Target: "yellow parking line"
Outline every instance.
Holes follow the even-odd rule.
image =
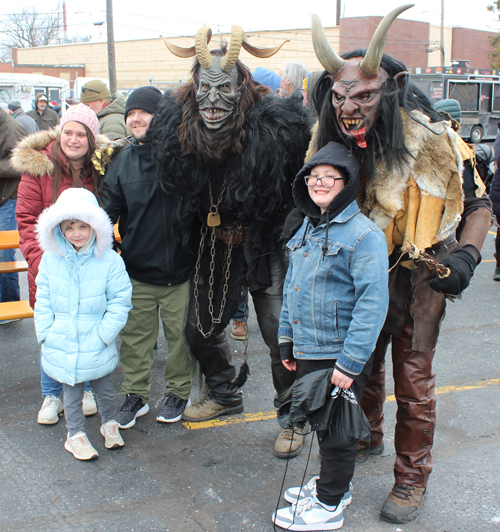
[[[486,259],[481,261],[484,263],[485,262],[496,262],[496,259]]]
[[[196,423],[188,422],[182,423],[186,428],[192,430],[225,426],[245,422],[263,421],[276,418],[276,411],[269,411],[265,412],[260,412],[244,414],[238,417],[217,418],[209,421]],[[489,380],[470,385],[458,386],[446,386],[436,388],[435,393],[440,394],[484,388],[490,386],[500,386],[500,379],[491,379]],[[386,401],[391,402],[395,401],[395,395],[388,395]]]
[[[475,384],[471,385],[457,386],[451,386],[437,387],[435,390],[436,395],[439,394],[448,393],[456,391],[464,391],[482,388],[489,386],[493,386],[500,385],[500,379],[492,379]],[[395,401],[395,395],[387,396],[387,401]]]
[[[491,234],[496,236],[497,233],[496,232],[488,231],[488,234]]]

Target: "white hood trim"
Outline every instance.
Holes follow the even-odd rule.
[[[43,211],[39,217],[36,229],[38,233],[37,238],[41,248],[44,252],[48,251],[60,256],[64,255],[65,251],[60,246],[55,234],[61,235],[58,227],[61,222],[74,219],[82,221],[90,225],[95,232],[96,236],[95,256],[101,257],[106,250],[112,249],[113,241],[113,227],[111,222],[105,211],[97,205],[97,200],[93,203],[85,199],[68,202],[58,202]]]

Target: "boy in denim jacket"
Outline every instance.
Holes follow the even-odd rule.
[[[359,401],[371,370],[372,360],[371,355],[384,322],[388,306],[388,269],[387,248],[384,235],[377,226],[361,213],[356,202],[360,179],[358,163],[353,155],[342,145],[330,142],[306,163],[294,180],[293,195],[296,204],[306,217],[301,227],[287,245],[290,251],[290,263],[284,286],[283,303],[280,319],[279,339],[282,362],[289,371],[297,371],[297,379],[311,372],[333,367],[332,384],[344,389],[353,389]],[[323,448],[320,441],[321,453],[321,473],[305,486],[286,490],[285,499],[298,505],[282,509],[273,515],[273,521],[279,526],[288,530],[335,530],[343,526],[343,509],[351,500],[349,486],[354,472],[357,443],[343,448]]]

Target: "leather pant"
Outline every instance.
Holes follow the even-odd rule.
[[[383,405],[386,397],[385,388],[385,354],[392,337],[392,352],[394,387],[397,404],[397,420],[395,434],[396,459],[394,468],[395,482],[411,484],[420,487],[426,487],[428,478],[433,466],[432,448],[435,425],[435,410],[436,406],[435,389],[435,378],[432,366],[435,349],[428,352],[415,351],[411,349],[413,326],[408,324],[399,338],[393,337],[382,330],[375,348],[371,375],[365,387],[361,404],[371,425],[371,446],[381,445],[383,440]]]
[[[280,250],[268,256],[268,265],[271,282],[271,286],[264,288],[259,287],[249,276],[249,288],[253,301],[261,334],[270,351],[273,382],[276,393],[274,403],[277,408],[291,396],[291,388],[295,381],[295,372],[290,372],[282,365],[278,345],[278,333],[279,319],[282,303],[282,289],[287,267],[287,261],[284,255],[284,250]],[[234,383],[236,372],[231,360],[231,353],[225,330],[229,323],[222,322],[216,326],[212,334],[207,339],[198,331],[193,292],[191,292],[186,328],[186,339],[193,355],[197,359],[209,390],[209,398],[220,405],[226,405],[230,404],[238,390]],[[199,284],[199,298],[207,297],[207,289],[205,285]],[[251,367],[251,354],[248,362]]]

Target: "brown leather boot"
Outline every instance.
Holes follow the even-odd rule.
[[[381,518],[389,522],[402,524],[413,520],[419,513],[426,494],[426,488],[418,487],[408,484],[400,483],[402,484],[395,484],[391,492],[384,503],[381,512]]]
[[[303,427],[298,426],[287,428],[285,429],[281,427],[279,429],[279,434],[275,444],[274,455],[280,458],[292,458],[296,456],[301,452],[304,441],[305,435],[309,432],[310,428],[308,423]]]

